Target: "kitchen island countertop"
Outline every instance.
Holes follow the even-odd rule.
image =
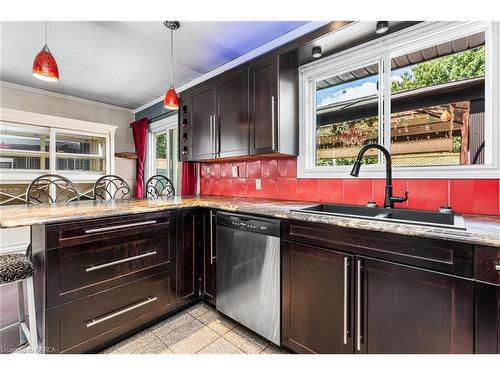
[[[99,201],[84,201],[65,203],[30,205],[13,205],[0,208],[0,228],[6,228],[90,219],[114,216],[144,213],[187,207],[205,207],[235,212],[260,215],[334,225],[344,227],[383,232],[463,242],[489,246],[500,247],[500,216],[464,215],[466,230],[433,227],[429,226],[404,224],[366,219],[350,218],[295,212],[289,210],[317,204],[312,202],[285,201],[240,197],[200,196],[198,197],[181,197],[150,199],[138,199]]]

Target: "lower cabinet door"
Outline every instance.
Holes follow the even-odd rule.
[[[485,354],[500,354],[500,285],[493,285],[480,282],[476,282],[476,342],[475,349],[476,353]]]
[[[355,353],[406,353],[410,354],[431,353],[472,353],[474,345],[474,283],[470,280],[434,272],[356,256],[355,263],[356,283],[355,298],[356,302],[355,321]]]
[[[353,322],[352,315],[354,308],[352,301],[354,275],[353,270],[353,257],[346,254],[285,241],[282,248],[282,345],[298,353],[353,353]]]
[[[176,285],[177,289],[177,309],[191,303],[198,299],[201,291],[201,281],[199,271],[201,261],[200,240],[201,231],[199,230],[200,224],[199,210],[195,209],[179,209],[177,215],[177,248],[176,265],[177,281]]]
[[[202,296],[204,301],[214,305],[216,304],[216,229],[216,223],[215,210],[208,209],[203,212],[203,255],[202,278]]]
[[[97,352],[114,343],[122,337],[175,309],[175,271],[171,270],[144,278],[91,296],[59,307],[47,310],[45,331],[46,335],[45,347],[48,353],[74,353]]]

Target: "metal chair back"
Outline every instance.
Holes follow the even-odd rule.
[[[53,174],[46,174],[38,177],[33,180],[28,187],[26,193],[26,200],[28,204],[51,203],[62,202],[79,201],[79,194],[77,189],[73,183],[68,179],[62,176]]]
[[[160,175],[155,175],[148,179],[146,186],[146,197],[156,198],[161,196],[166,197],[171,197],[175,196],[175,189],[172,182],[166,176]]]
[[[120,177],[115,175],[105,175],[98,179],[94,185],[93,192],[93,196],[94,200],[126,199],[130,198],[130,188],[126,181]]]

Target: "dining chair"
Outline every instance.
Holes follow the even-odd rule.
[[[106,175],[99,178],[94,185],[93,192],[93,197],[95,200],[126,199],[130,198],[130,188],[126,181],[122,178],[118,176],[114,175]]]
[[[172,182],[166,176],[160,175],[154,175],[147,180],[146,187],[146,197],[150,197],[155,198],[163,196],[166,197],[170,197],[175,196],[175,189]]]
[[[44,174],[34,179],[29,185],[26,192],[26,201],[28,204],[51,203],[62,202],[79,201],[79,194],[77,189],[73,183],[68,179],[66,177],[54,174]]]

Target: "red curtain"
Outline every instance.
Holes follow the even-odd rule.
[[[182,162],[182,175],[181,196],[190,196],[195,195],[196,191],[196,164],[191,162]]]
[[[137,157],[137,173],[135,195],[136,198],[144,198],[144,165],[146,153],[147,128],[148,124],[148,118],[143,118],[130,124],[133,134],[134,141]]]

